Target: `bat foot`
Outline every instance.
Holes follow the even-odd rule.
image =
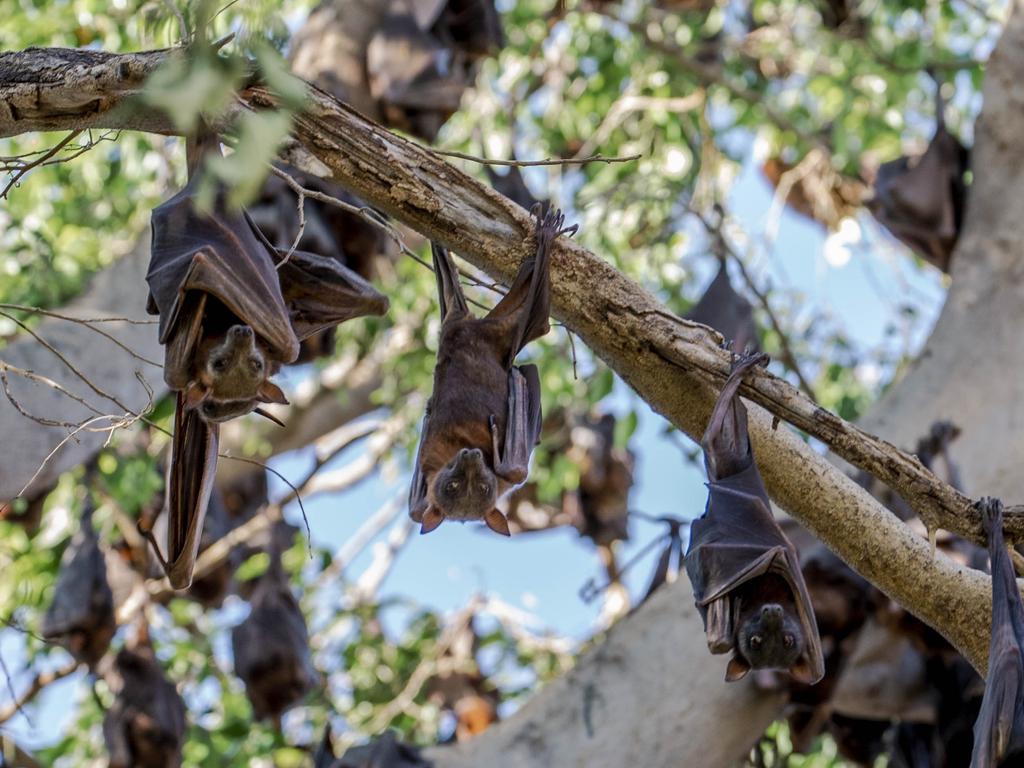
[[[755,367],[766,367],[770,359],[768,355],[755,349],[747,348],[742,354],[738,354],[730,349],[731,355],[731,360],[730,375],[742,375]]]
[[[995,531],[1002,529],[1003,523],[1003,507],[1002,503],[998,498],[990,497],[983,497],[974,506],[981,515],[982,523],[984,529],[987,537],[991,537]]]

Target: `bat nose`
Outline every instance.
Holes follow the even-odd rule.
[[[777,604],[767,604],[762,607],[762,615],[766,618],[781,618],[783,614],[783,610],[781,606]]]
[[[251,338],[253,335],[253,329],[247,325],[235,325],[230,328],[229,333],[233,336],[241,338]]]
[[[482,458],[482,451],[478,448],[462,448],[459,452],[459,459],[468,458]]]

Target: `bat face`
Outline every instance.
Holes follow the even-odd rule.
[[[248,325],[234,324],[221,336],[205,339],[200,346],[198,357],[199,370],[196,379],[190,382],[187,388],[186,404],[190,408],[196,408],[203,419],[212,422],[223,422],[252,411],[260,402],[288,403],[282,391],[267,378],[277,371],[279,364],[269,358],[266,348]]]
[[[751,669],[789,669],[796,665],[804,651],[804,643],[801,625],[793,618],[796,606],[790,606],[788,610],[779,603],[764,603],[753,606],[744,618],[742,612],[737,635],[737,649]]]
[[[446,518],[460,521],[481,519],[484,513],[492,508],[497,500],[497,479],[484,460],[482,451],[478,448],[462,448],[451,463],[436,474],[433,483],[432,494],[434,505]]]

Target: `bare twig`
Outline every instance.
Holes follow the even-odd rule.
[[[12,174],[12,178],[0,193],[0,199],[6,199],[10,190],[19,183],[22,178],[31,170],[41,165],[58,153],[71,141],[83,132],[81,130],[76,130],[71,132],[57,144],[38,159],[24,164]]]
[[[16,714],[39,693],[49,685],[73,674],[79,667],[78,661],[72,661],[64,666],[48,672],[40,672],[36,674],[29,685],[20,695],[14,696],[11,704],[0,711],[0,723],[8,722]]]
[[[585,157],[561,158],[530,161],[508,160],[492,160],[457,151],[428,148],[428,150],[440,155],[457,158],[487,165],[492,165],[516,167],[552,166],[578,164],[585,164],[593,162],[600,162],[608,164],[632,162],[641,158],[643,154],[637,154],[620,157],[605,157],[599,154],[595,154]]]

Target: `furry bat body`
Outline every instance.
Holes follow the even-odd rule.
[[[987,681],[982,705],[974,730],[975,737],[971,768],[991,768],[1024,764],[1024,607],[1003,535],[1003,508],[1000,500],[987,498],[977,504],[988,534],[992,580],[992,626]]]
[[[53,600],[44,617],[41,629],[42,636],[63,646],[79,661],[93,668],[105,653],[117,628],[112,591],[108,583],[106,562],[92,524],[93,501],[87,495],[78,531],[63,554]]]
[[[962,223],[966,199],[964,176],[969,164],[969,151],[945,127],[942,96],[937,96],[937,123],[936,132],[923,155],[915,160],[904,156],[883,164],[878,170],[874,187],[874,197],[868,206],[877,220],[898,239],[922,258],[948,274],[950,267],[950,260]]]
[[[421,524],[422,534],[433,530],[445,520],[482,520],[494,531],[509,536],[508,520],[495,506],[497,500],[527,479],[530,457],[541,430],[541,390],[536,365],[513,366],[514,358],[528,342],[545,334],[549,328],[549,262],[551,245],[558,235],[575,231],[577,227],[563,228],[564,218],[557,210],[542,217],[537,210],[536,255],[524,262],[506,296],[483,319],[472,316],[461,287],[457,269],[446,249],[434,244],[433,255],[442,315],[442,323],[433,392],[424,418],[409,499],[410,517]]]
[[[184,704],[174,685],[165,678],[151,647],[146,644],[132,650],[124,649],[118,653],[115,663],[115,672],[119,687],[115,701],[104,717],[103,732],[109,755],[111,768],[176,768],[181,765],[186,725]]]
[[[748,440],[746,412],[737,392],[745,374],[768,359],[758,353],[738,359],[718,399],[702,441],[709,480],[709,497],[704,515],[692,523],[690,540],[685,562],[698,608],[704,620],[709,649],[714,653],[733,652],[725,680],[739,680],[751,669],[784,669],[800,682],[815,683],[824,675],[824,663],[815,618],[795,550],[776,523]]]
[[[385,313],[389,302],[364,279],[333,259],[297,251],[287,259],[264,239],[245,212],[230,213],[223,184],[214,181],[214,203],[209,213],[199,209],[202,162],[208,157],[221,155],[217,135],[206,131],[188,143],[189,185],[152,212],[152,255],[147,278],[151,290],[147,310],[160,316],[160,341],[165,347],[164,381],[177,392],[174,432],[167,484],[168,534],[166,560],[156,551],[174,589],[188,588],[216,467],[219,423],[255,410],[261,402],[286,402],[282,391],[269,379],[282,365],[296,360],[301,340],[356,316]]]
[[[278,723],[283,712],[300,701],[317,683],[317,675],[310,656],[308,633],[304,618],[280,563],[280,546],[275,535],[271,548],[271,566],[265,575],[261,577],[250,600],[252,607],[250,615],[231,632],[235,672],[245,684],[247,696],[252,704],[255,717],[260,719],[269,717]]]

